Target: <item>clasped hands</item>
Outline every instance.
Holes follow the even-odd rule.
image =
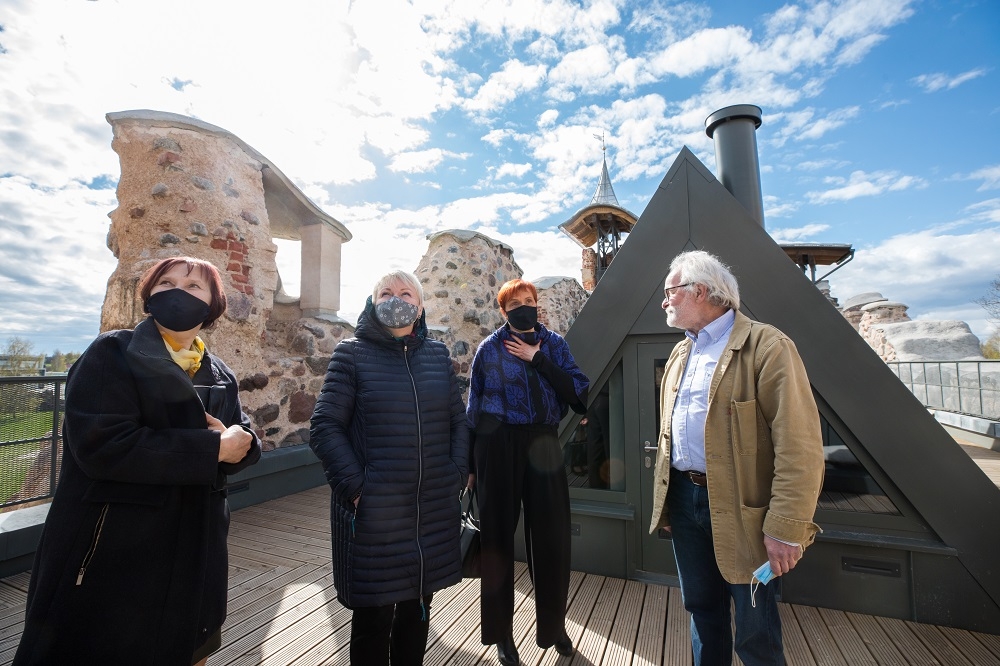
[[[207,428],[220,433],[219,462],[232,463],[238,463],[244,458],[249,450],[253,440],[252,435],[239,425],[234,425],[227,427],[218,419],[206,413]]]

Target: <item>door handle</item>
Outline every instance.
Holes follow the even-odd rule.
[[[658,446],[654,445],[651,445],[649,441],[647,440],[646,440],[643,447],[644,451],[650,452],[654,452],[658,450]]]

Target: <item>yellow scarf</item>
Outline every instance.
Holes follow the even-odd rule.
[[[190,349],[180,349],[180,345],[172,340],[168,335],[161,333],[166,347],[173,361],[192,378],[200,367],[206,348],[201,338],[196,336]]]

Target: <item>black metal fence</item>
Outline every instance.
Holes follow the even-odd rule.
[[[0,378],[0,512],[24,504],[50,498],[55,490],[62,455],[61,434],[64,405],[65,375]]]
[[[916,397],[927,407],[994,420],[1000,420],[1000,361],[928,361],[924,362],[891,362],[887,364]]]

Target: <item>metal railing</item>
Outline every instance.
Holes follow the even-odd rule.
[[[0,512],[30,502],[36,502],[53,497],[62,456],[61,435],[66,377],[61,375],[26,377],[0,377]]]
[[[996,421],[1000,420],[1000,361],[927,361],[923,362],[890,362],[886,364],[926,407],[968,415]]]

